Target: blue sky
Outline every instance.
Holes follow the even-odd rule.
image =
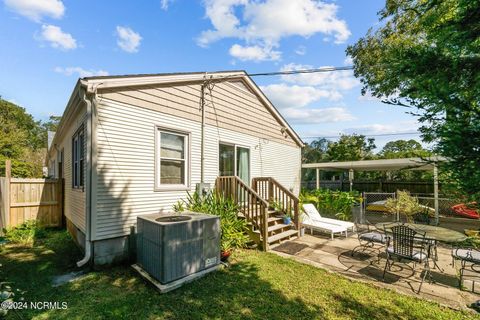
[[[342,66],[352,64],[345,55],[345,47],[353,43],[378,21],[376,14],[383,6],[384,0],[357,1],[275,0],[163,0],[137,1],[3,0],[0,12],[0,40],[4,48],[0,52],[0,94],[5,98],[23,106],[38,119],[47,119],[49,115],[61,115],[78,76],[244,69],[250,73],[328,66]],[[382,134],[416,132],[418,125],[415,118],[400,108],[386,105],[370,97],[361,97],[359,83],[349,70],[344,72],[291,77],[258,77],[254,79],[305,141],[314,136],[336,136],[340,133]],[[415,135],[376,137],[377,146],[381,147],[388,140],[412,138],[419,138]]]

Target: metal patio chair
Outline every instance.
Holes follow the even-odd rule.
[[[415,273],[416,263],[423,264],[424,275],[423,276],[417,293],[420,293],[424,281],[427,275],[431,281],[431,276],[429,263],[430,241],[425,237],[425,233],[418,232],[404,225],[397,225],[390,228],[392,232],[387,236],[386,257],[386,262],[383,274],[383,281],[387,270],[391,271],[391,267],[394,263],[393,259],[397,257],[399,261],[406,260],[413,263],[413,273]],[[387,235],[387,230],[384,231]]]
[[[359,241],[359,245],[352,250],[351,255],[353,257],[355,252],[359,251],[364,252],[368,250],[375,250],[380,251],[380,249],[386,245],[387,241],[387,237],[385,234],[372,229],[367,220],[367,224],[363,225],[356,225],[358,241]],[[380,258],[377,253],[378,259],[378,263]]]
[[[453,265],[455,268],[455,261],[460,261],[460,270],[459,268],[460,273],[459,284],[460,289],[462,289],[463,280],[465,271],[469,269],[476,273],[480,273],[480,249],[470,248],[455,248],[457,249],[452,249],[452,253]],[[472,287],[472,291],[475,292],[475,281],[473,281]],[[475,269],[476,266],[479,269]]]

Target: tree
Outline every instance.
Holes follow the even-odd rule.
[[[51,115],[49,118],[49,120],[43,123],[42,126],[43,127],[45,131],[49,131],[56,132],[62,117],[61,116],[57,116]]]
[[[310,143],[306,143],[302,150],[302,163],[314,163],[326,161],[327,159],[328,140],[324,138],[314,140]],[[314,169],[302,169],[302,181],[306,182],[310,181],[314,181],[316,177],[316,173]]]
[[[15,177],[42,177],[42,171],[43,161],[45,157],[46,139],[46,132],[41,122],[34,119],[25,109],[0,98],[0,175],[4,175],[5,165],[5,159],[12,159],[12,175]]]
[[[302,163],[312,163],[325,161],[327,154],[328,144],[328,140],[324,138],[320,138],[312,141],[311,143],[306,143],[302,151]]]
[[[328,143],[327,155],[328,159],[332,161],[350,161],[370,159],[373,158],[373,151],[376,147],[373,138],[367,138],[363,135],[351,134],[353,135],[342,135],[338,141]]]
[[[415,140],[411,139],[409,140],[398,140],[387,142],[380,152],[378,154],[379,158],[390,159],[398,158],[421,157],[427,157],[431,155],[430,151],[423,148],[421,144]]]
[[[445,166],[450,172],[450,176],[466,194],[480,198],[480,126],[480,1],[462,0],[387,0],[384,9],[379,12],[381,22],[375,30],[371,29],[365,36],[346,50],[354,62],[355,75],[360,78],[363,85],[362,92],[368,92],[390,104],[407,108],[409,112],[418,116],[422,125],[420,129],[426,142],[434,142],[434,151],[451,159]]]
[[[398,140],[387,142],[380,152],[376,155],[382,159],[390,159],[405,158],[416,157],[425,158],[432,155],[430,151],[423,148],[419,142],[413,139],[408,140]],[[399,170],[401,171],[390,171],[383,175],[386,178],[390,180],[399,180],[406,181],[410,180],[417,181],[431,181],[433,177],[431,172],[425,171]]]

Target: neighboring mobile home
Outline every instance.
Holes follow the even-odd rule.
[[[241,71],[207,73],[188,73],[91,77],[80,79],[75,86],[48,154],[49,175],[65,179],[64,210],[68,229],[86,253],[79,265],[92,261],[96,264],[109,263],[126,258],[129,252],[129,236],[134,228],[137,215],[170,211],[176,202],[186,198],[187,192],[193,192],[202,179],[213,187],[217,176],[238,176],[248,185],[253,177],[271,176],[297,195],[300,187],[301,153],[302,141],[246,73]],[[202,166],[202,126],[204,131],[204,160]],[[202,118],[202,104],[205,112]]]

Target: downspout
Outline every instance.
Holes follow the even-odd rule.
[[[91,226],[91,212],[92,178],[92,141],[93,143],[92,126],[93,119],[92,112],[92,105],[91,101],[87,98],[86,89],[80,86],[79,95],[80,97],[86,105],[87,112],[86,131],[86,160],[87,158],[86,167],[86,195],[85,218],[85,252],[84,256],[81,260],[77,262],[77,267],[82,267],[90,261],[92,257]]]

